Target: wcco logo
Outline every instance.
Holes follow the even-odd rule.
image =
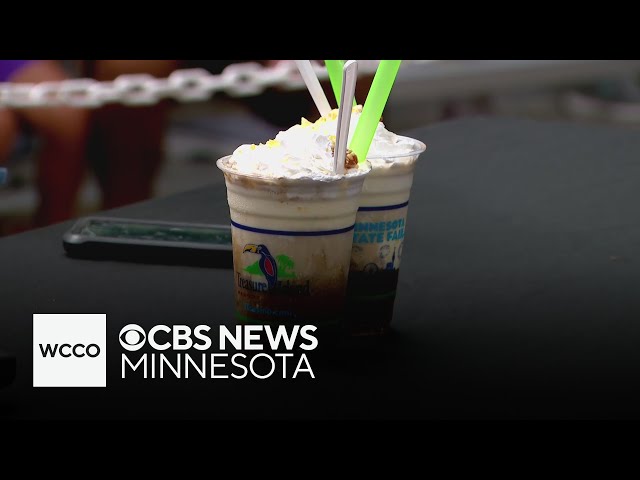
[[[97,357],[100,353],[100,347],[96,344],[91,344],[85,347],[85,345],[81,344],[72,345],[68,344],[64,344],[60,345],[56,344],[53,345],[49,344],[45,345],[39,344],[40,349],[43,357],[49,356],[53,358],[58,352],[61,357],[68,358],[72,356],[79,358],[86,356],[93,358]],[[62,350],[66,349],[66,353]]]
[[[33,387],[106,387],[106,314],[33,314]]]

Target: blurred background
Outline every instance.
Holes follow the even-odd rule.
[[[2,106],[2,91],[0,87],[0,165],[9,168],[9,182],[0,189],[0,237],[100,210],[205,186],[223,184],[222,175],[215,166],[215,160],[230,153],[240,144],[264,142],[305,117],[314,121],[318,114],[302,81],[293,73],[285,86],[272,86],[261,91],[221,91],[205,99],[190,102],[168,99],[134,107],[117,102],[98,108],[85,109],[60,106],[29,108]],[[403,62],[383,118],[387,129],[399,133],[412,128],[466,116],[495,115],[605,124],[640,129],[640,61],[568,60],[428,60]],[[77,78],[91,78],[108,83],[122,75],[147,75],[164,79],[177,70],[198,68],[215,75],[241,68],[248,60],[160,60],[62,61],[43,60],[37,61],[0,61],[0,82],[21,83],[57,82]],[[368,61],[369,72],[362,68],[356,98],[363,103],[376,63]],[[267,60],[252,64],[274,71],[288,61]],[[322,82],[329,99],[334,100],[327,80]],[[239,84],[248,80],[237,73],[236,79]],[[40,98],[46,98],[47,90],[43,87]]]

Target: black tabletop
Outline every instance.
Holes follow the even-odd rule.
[[[640,133],[630,129],[525,120],[476,118],[444,123],[408,132],[428,145],[417,169],[411,200],[392,334],[381,343],[338,353],[332,361],[317,361],[314,379],[243,381],[198,380],[126,382],[120,379],[118,333],[124,324],[213,324],[233,322],[233,279],[231,270],[67,259],[60,241],[70,222],[0,240],[0,346],[17,354],[16,382],[0,391],[0,417],[23,418],[519,418],[640,418],[640,290],[640,220]],[[108,345],[108,388],[32,388],[32,317],[33,313],[107,313]],[[214,223],[229,222],[222,174],[212,165],[210,187],[107,212],[110,216]]]

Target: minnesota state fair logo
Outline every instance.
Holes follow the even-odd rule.
[[[297,281],[295,270],[295,263],[292,258],[284,254],[274,256],[265,244],[246,244],[243,250],[243,254],[251,254],[260,255],[257,260],[242,270],[250,275],[250,279],[236,271],[238,286],[243,289],[258,292],[267,292],[271,294],[302,295],[310,295],[310,289],[309,280]]]

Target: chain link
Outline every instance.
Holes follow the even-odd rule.
[[[121,75],[114,80],[101,82],[88,78],[72,79],[59,82],[25,83],[0,83],[0,107],[25,108],[58,106],[62,105],[87,108],[95,108],[111,103],[119,103],[129,106],[146,106],[155,104],[161,100],[170,98],[182,102],[191,102],[207,100],[216,93],[225,92],[234,97],[256,96],[262,93],[265,89],[277,87],[287,90],[297,90],[305,87],[294,61],[284,60],[271,67],[252,62],[232,64],[227,66],[220,75],[214,75],[203,69],[188,69],[176,70],[166,78],[158,78],[145,74]],[[375,72],[379,62],[374,60],[359,60],[359,74],[371,74]],[[328,78],[326,68],[318,62],[312,62],[314,69],[321,81]],[[431,61],[405,61],[402,65],[426,63]]]

